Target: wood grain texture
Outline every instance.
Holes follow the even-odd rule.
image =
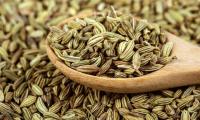
[[[72,69],[67,66],[62,62],[57,57],[47,43],[47,53],[51,61],[61,72],[72,80],[86,86],[97,89],[105,91],[107,91],[119,93],[137,93],[153,91],[158,90],[171,88],[176,87],[189,85],[198,84],[200,83],[200,48],[197,46],[191,43],[185,41],[181,39],[170,33],[166,32],[168,39],[174,43],[173,54],[177,56],[177,60],[173,60],[173,61],[157,71],[140,77],[130,78],[115,78],[99,77],[86,74],[77,71]],[[76,18],[82,18],[91,15],[95,15],[96,13],[90,14],[92,13],[87,13],[89,14],[86,14],[75,16],[71,18],[67,19],[60,24],[58,25],[60,26]]]

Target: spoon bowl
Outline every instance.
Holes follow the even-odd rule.
[[[171,54],[176,55],[177,59],[178,60],[174,60],[159,70],[146,75],[140,77],[130,78],[116,78],[100,77],[82,73],[71,68],[66,65],[58,58],[50,47],[48,43],[47,44],[47,54],[51,61],[61,72],[72,80],[88,87],[89,87],[100,90],[119,93],[137,93],[153,91],[170,88],[189,85],[198,84],[200,83],[200,47],[198,47],[198,46],[183,40],[180,38],[170,33],[166,32],[166,33],[168,40],[173,42],[174,44],[173,53]],[[80,14],[76,16],[67,19],[62,22],[57,26],[60,27],[67,23],[76,18],[82,18],[96,14],[97,13],[93,13],[91,14]]]

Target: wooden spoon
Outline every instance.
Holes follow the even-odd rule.
[[[54,53],[47,43],[47,53],[49,57],[52,62],[61,72],[72,80],[89,87],[100,90],[121,93],[137,93],[153,91],[158,90],[171,88],[176,87],[196,84],[200,84],[200,47],[197,46],[185,41],[178,37],[170,33],[166,32],[168,39],[174,43],[173,54],[177,56],[177,60],[175,60],[165,66],[159,70],[146,75],[140,77],[130,78],[114,78],[100,77],[82,73],[70,68],[63,63],[59,59]],[[58,25],[60,27],[64,25],[66,23],[76,18],[82,18],[92,15],[90,14],[82,14],[67,19]]]

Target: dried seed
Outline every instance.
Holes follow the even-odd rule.
[[[0,102],[3,102],[4,100],[4,94],[2,90],[0,88]]]
[[[174,115],[175,113],[175,112],[174,108],[170,105],[166,105],[165,110],[168,115]]]
[[[190,120],[190,115],[188,111],[184,110],[183,110],[181,114],[181,120]]]
[[[162,52],[162,56],[167,57],[169,57],[171,53],[173,46],[173,42],[170,42],[170,41],[166,43],[163,47]]]
[[[148,120],[154,120],[154,119],[150,114],[146,114],[145,119]]]
[[[60,117],[56,114],[52,112],[45,112],[43,113],[44,117],[53,119],[58,120],[60,120]]]
[[[57,102],[55,103],[49,108],[49,112],[56,113],[60,111],[58,110],[60,110],[62,106],[61,107],[61,102]]]
[[[112,63],[112,59],[108,60],[100,67],[98,74],[97,72],[97,75],[100,75],[106,72],[110,67]]]
[[[22,101],[20,105],[20,107],[28,107],[33,104],[34,104],[37,98],[37,97],[29,95],[29,96]]]
[[[145,120],[142,118],[129,115],[125,115],[122,117],[126,120]]]
[[[40,114],[36,113],[34,113],[32,117],[32,120],[43,120],[42,116]]]
[[[22,112],[20,106],[13,102],[10,103],[12,109],[19,114],[23,113]]]
[[[160,98],[156,100],[152,103],[154,104],[157,105],[167,105],[171,103],[174,99],[175,98]]]
[[[38,98],[35,105],[39,112],[43,114],[46,112],[48,112],[48,110],[43,101],[39,96]]]
[[[88,73],[94,73],[99,71],[99,68],[95,65],[82,65],[84,66],[80,66],[76,68],[76,70],[81,72]]]
[[[22,108],[22,110],[23,116],[25,120],[30,120],[32,117],[31,113],[28,108],[24,108],[26,107]]]
[[[133,56],[132,61],[132,65],[134,69],[139,69],[141,64],[141,58],[139,52],[136,52]]]
[[[8,54],[6,50],[2,47],[0,47],[0,55],[4,60],[9,61]]]
[[[1,102],[0,103],[0,110],[3,114],[4,113],[14,114],[13,110],[10,108],[11,107]]]
[[[163,119],[167,119],[168,117],[168,115],[164,112],[160,111],[156,111],[158,112],[154,112],[158,115],[159,118]]]
[[[77,96],[76,100],[74,102],[74,106],[73,107],[75,108],[82,104],[83,101],[85,97],[84,95],[80,95],[78,96]]]
[[[43,90],[36,84],[32,84],[32,90],[36,95],[41,96],[43,95]]]

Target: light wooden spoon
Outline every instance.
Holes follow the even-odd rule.
[[[72,80],[89,87],[100,90],[121,93],[137,93],[146,92],[164,89],[176,87],[196,84],[200,84],[200,47],[197,46],[185,41],[174,35],[170,33],[166,32],[168,39],[174,43],[173,54],[177,56],[177,60],[174,60],[159,70],[146,75],[140,77],[130,78],[115,78],[99,77],[82,73],[70,68],[62,62],[59,59],[54,53],[47,43],[47,53],[49,57],[52,62],[61,72]],[[81,14],[67,19],[58,25],[60,28],[64,24],[76,18],[82,18],[92,15],[90,14]]]

